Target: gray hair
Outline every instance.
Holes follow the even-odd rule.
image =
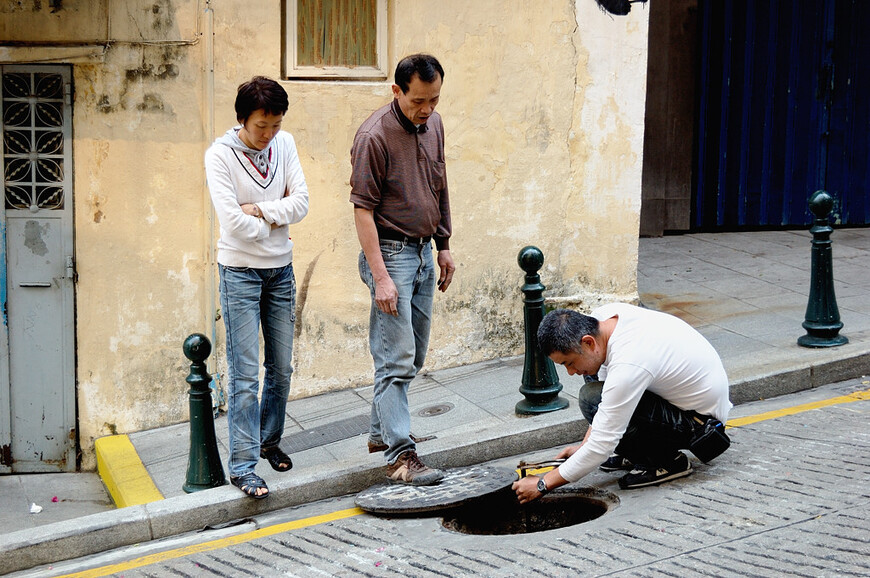
[[[580,353],[580,344],[582,339],[586,334],[596,338],[599,334],[599,323],[597,319],[568,309],[557,309],[547,314],[540,323],[537,333],[538,344],[541,351],[548,356],[555,352],[566,353]]]

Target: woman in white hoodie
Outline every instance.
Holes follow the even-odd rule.
[[[280,129],[288,104],[287,93],[276,81],[263,77],[255,77],[239,87],[235,105],[237,119],[240,124],[215,141],[205,154],[207,180],[215,211],[220,223],[217,259],[219,267],[221,312],[226,327],[229,401],[228,418],[230,453],[228,463],[231,483],[251,497],[264,499],[268,494],[266,483],[254,471],[259,458],[265,458],[275,471],[288,471],[292,466],[291,459],[278,447],[284,427],[285,408],[290,386],[296,291],[292,260],[293,243],[289,237],[288,226],[302,220],[307,215],[309,205],[308,192],[293,137]],[[259,401],[259,324],[263,329],[265,371],[262,395]]]

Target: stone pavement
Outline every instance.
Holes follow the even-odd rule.
[[[870,496],[866,490],[870,470],[870,437],[865,427],[870,409],[870,380],[859,378],[735,407],[729,420],[732,449],[705,465],[693,458],[693,475],[662,486],[623,491],[616,486],[621,474],[595,471],[575,485],[565,486],[527,507],[518,507],[510,490],[456,510],[423,512],[412,516],[366,514],[353,506],[360,494],[319,501],[242,520],[236,525],[134,545],[64,562],[42,565],[13,575],[17,578],[60,576],[121,576],[128,578],[167,576],[362,576],[467,577],[686,576],[737,577],[799,576],[808,578],[870,575]],[[511,473],[520,460],[535,461],[553,458],[559,446],[530,454],[498,459],[476,467],[449,470],[458,476],[480,467]],[[608,508],[597,519],[581,495],[606,502]],[[459,533],[474,528],[496,535]]]
[[[730,379],[734,403],[756,400],[870,374],[870,286],[867,282],[870,259],[870,229],[835,230],[833,241],[835,288],[848,345],[827,349],[808,349],[796,346],[805,312],[810,276],[810,234],[805,232],[773,232],[689,235],[640,240],[638,283],[642,304],[681,316],[703,333],[720,352]],[[171,535],[324,498],[357,492],[383,479],[383,457],[366,453],[365,423],[371,397],[370,386],[290,402],[284,443],[293,449],[294,470],[278,475],[262,463],[257,469],[270,485],[271,497],[255,502],[229,486],[188,495],[181,490],[187,470],[188,424],[131,434],[130,440],[163,500],[107,511],[104,503],[95,504],[92,516],[60,514],[67,501],[50,502],[53,495],[66,496],[64,487],[41,475],[1,477],[2,482],[28,490],[7,500],[5,485],[0,520],[7,531],[0,536],[4,572]],[[564,397],[572,402],[567,410],[523,418],[514,413],[523,369],[523,358],[514,357],[421,374],[411,388],[412,431],[418,436],[436,436],[417,447],[427,463],[437,467],[459,467],[579,441],[586,429],[575,402],[581,379],[569,377],[558,367]],[[216,425],[222,457],[226,456],[226,422],[220,417]],[[38,499],[45,509],[39,514],[29,514],[30,504]],[[69,474],[83,480],[94,474]]]

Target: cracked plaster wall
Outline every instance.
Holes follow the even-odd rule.
[[[546,255],[541,275],[549,299],[587,310],[602,301],[635,299],[648,13],[637,6],[627,18],[613,18],[599,11],[593,0],[500,1],[442,0],[437,10],[420,11],[417,0],[389,1],[389,69],[401,55],[423,50],[437,55],[447,71],[439,110],[444,118],[454,231],[451,247],[458,271],[449,291],[436,297],[430,354],[424,371],[523,353],[522,271],[516,263],[519,250],[532,243]],[[208,103],[204,0],[172,0],[96,3],[62,0],[65,21],[47,28],[47,41],[66,30],[80,30],[85,48],[64,47],[75,72],[74,145],[76,250],[79,276],[77,291],[77,393],[83,468],[94,468],[93,439],[102,435],[133,432],[187,419],[187,362],[180,349],[185,336],[197,330],[210,336],[213,268],[207,257],[218,228],[211,229],[201,156],[209,142],[235,123],[233,102],[238,84],[256,74],[281,77],[280,1],[216,0],[207,5],[214,11],[214,104]],[[311,196],[310,216],[291,229],[299,291],[293,398],[371,383],[373,369],[367,343],[369,296],[357,273],[358,245],[349,201],[349,151],[356,128],[371,112],[391,99],[389,82],[283,81],[291,102],[283,127],[295,135]],[[17,20],[5,30],[59,17],[42,1],[39,10],[9,12],[23,2],[0,2],[0,13]],[[210,369],[224,373],[223,325],[219,320]],[[45,57],[65,61],[56,48]],[[206,134],[213,114],[214,134]]]
[[[593,0],[536,3],[489,1],[471,3],[445,0],[436,13],[417,14],[411,1],[391,2],[391,62],[410,52],[427,51],[438,56],[446,71],[439,110],[445,123],[454,230],[451,246],[458,272],[448,293],[436,295],[432,337],[426,368],[446,367],[523,353],[522,271],[517,264],[517,253],[529,243],[542,249],[546,259],[541,275],[549,300],[586,310],[609,300],[636,301],[636,275],[646,68],[647,14],[641,7],[628,18],[613,18],[601,12]],[[297,136],[312,197],[312,212],[296,230],[297,279],[309,265],[305,308],[299,317],[293,396],[371,382],[371,363],[366,347],[368,296],[356,273],[357,244],[348,200],[349,150],[355,128],[376,108],[390,99],[388,83],[287,82],[292,106],[284,126]]]

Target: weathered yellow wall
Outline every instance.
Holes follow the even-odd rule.
[[[180,350],[185,336],[196,331],[209,334],[216,299],[211,251],[217,231],[210,220],[201,156],[211,140],[235,123],[233,104],[237,85],[256,74],[281,77],[281,3],[277,0],[155,0],[117,3],[64,0],[60,14],[51,14],[45,2],[2,2],[3,40],[63,40],[70,29],[81,31],[80,46],[40,47],[0,46],[0,61],[23,62],[37,58],[74,63],[75,213],[77,264],[77,368],[80,434],[84,469],[94,468],[93,439],[107,433],[136,431],[184,420],[187,412],[187,363]],[[604,15],[593,0],[501,1],[442,0],[435,11],[418,0],[389,1],[389,68],[404,54],[423,50],[437,55],[447,71],[439,110],[444,118],[454,229],[451,245],[458,272],[448,293],[437,295],[428,369],[522,353],[522,271],[515,260],[521,248],[532,243],[543,250],[546,261],[541,274],[549,299],[586,309],[602,301],[635,298],[648,14],[638,5],[626,18]],[[358,251],[349,196],[349,151],[356,128],[370,113],[390,100],[390,82],[285,81],[291,104],[283,126],[296,137],[312,200],[309,216],[293,229],[299,308],[292,397],[371,383],[372,363],[367,350],[368,294],[357,273]],[[213,369],[224,372],[222,324],[219,320]],[[213,37],[214,75],[210,76],[209,41]],[[35,32],[49,20],[47,37]],[[25,3],[31,10],[10,10]]]
[[[646,59],[647,17],[641,8],[628,18],[613,18],[601,12],[593,0],[536,3],[450,0],[421,15],[418,1],[391,1],[390,63],[411,52],[426,51],[437,55],[447,71],[439,108],[445,123],[454,230],[451,246],[458,271],[449,292],[437,295],[428,368],[451,366],[523,352],[521,285],[524,274],[517,264],[517,253],[528,244],[537,245],[546,255],[541,277],[552,300],[585,309],[607,300],[635,300]],[[295,231],[297,277],[306,302],[299,319],[293,396],[369,382],[372,369],[366,342],[369,295],[356,274],[357,244],[348,197],[350,168],[348,153],[356,126],[390,97],[388,83],[289,82],[285,83],[292,100],[284,128],[296,134],[311,192],[312,212]]]

